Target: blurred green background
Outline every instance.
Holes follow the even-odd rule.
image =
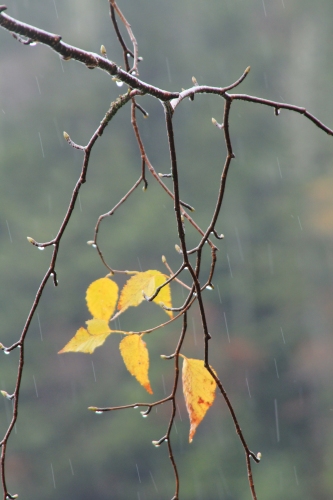
[[[262,463],[253,466],[258,499],[323,500],[333,499],[333,306],[333,182],[332,139],[301,116],[283,111],[277,118],[269,108],[238,102],[231,107],[230,130],[236,158],[231,167],[223,209],[216,229],[226,236],[220,244],[213,291],[205,294],[211,340],[211,361],[227,390],[251,450],[262,453]],[[111,406],[160,399],[172,389],[173,366],[158,356],[173,352],[179,335],[179,323],[146,338],[151,358],[150,377],[155,396],[149,396],[126,370],[119,354],[119,336],[111,337],[93,355],[57,353],[89,317],[84,298],[88,283],[107,274],[95,250],[85,243],[92,238],[97,216],[110,210],[139,177],[140,157],[130,124],[130,107],[121,110],[93,149],[88,177],[61,245],[57,266],[59,287],[48,284],[28,334],[19,419],[9,443],[7,466],[9,490],[25,499],[170,499],[173,495],[173,474],[164,445],[155,449],[150,442],[164,436],[172,408],[163,405],[143,420],[138,409],[99,415],[87,411],[87,406]],[[120,89],[100,70],[91,71],[75,61],[65,62],[45,46],[24,47],[2,29],[0,35],[0,245],[1,343],[9,345],[18,339],[36,292],[50,261],[51,249],[40,252],[26,241],[28,235],[41,242],[56,236],[81,168],[82,153],[69,147],[61,135],[65,129],[76,143],[86,144]],[[305,107],[329,126],[333,126],[332,2],[328,0],[210,0],[118,1],[139,42],[140,79],[174,92],[190,86],[193,74],[201,85],[225,86],[235,81],[249,64],[252,70],[238,91]],[[189,422],[180,392],[179,409],[172,438],[181,477],[181,499],[230,500],[250,499],[243,451],[225,404],[219,395],[189,446],[188,441]],[[173,246],[178,243],[172,203],[150,178],[149,188],[144,194],[139,188],[114,216],[101,224],[100,243],[108,264],[117,269],[163,269],[162,253],[175,270],[181,262]],[[212,115],[221,123],[224,103],[215,96],[196,96],[194,102],[185,101],[177,108],[174,119],[179,162],[181,198],[196,207],[195,218],[202,227],[208,224],[214,207],[225,154],[223,135],[211,122]],[[107,0],[10,0],[7,14],[62,36],[64,41],[97,53],[103,43],[110,59],[122,65],[122,56],[110,23]],[[139,101],[149,113],[149,119],[137,118],[149,157],[158,172],[170,171],[162,105],[148,96]],[[167,319],[165,313],[154,305],[146,304],[120,317],[121,327],[137,331]],[[203,358],[203,344],[197,307],[189,314],[189,329],[183,351],[188,356]],[[12,393],[16,379],[18,354],[14,351],[0,360],[0,388]],[[3,398],[0,409],[0,432],[5,433],[11,414],[11,403]],[[186,225],[188,239],[194,246],[199,237]],[[173,288],[175,306],[182,303],[182,292]],[[209,255],[205,256],[204,269],[208,269]]]

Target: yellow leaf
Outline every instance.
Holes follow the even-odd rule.
[[[88,328],[86,329],[82,327],[77,331],[75,335],[66,345],[59,353],[74,352],[93,353],[95,349],[103,344],[105,340],[112,332],[109,327],[107,321],[100,319],[93,319],[86,322]]]
[[[124,286],[121,292],[118,304],[118,310],[124,311],[131,306],[138,306],[144,299],[144,294],[149,297],[153,295],[157,287],[163,284],[168,278],[167,276],[156,270],[149,270],[144,272],[139,272],[129,279]],[[157,296],[153,301],[159,305],[163,304],[168,307],[172,307],[170,285],[168,284],[160,290]],[[169,317],[173,317],[172,311],[165,311]]]
[[[198,426],[204,417],[207,411],[213,403],[215,397],[216,383],[211,375],[204,366],[204,360],[191,359],[184,357],[182,373],[183,391],[186,405],[190,420],[190,425],[189,442],[191,442]]]
[[[148,392],[148,393],[152,394],[153,392],[151,388],[148,376],[149,362],[149,356],[146,344],[139,335],[135,334],[131,335],[124,337],[119,346],[125,365],[128,370]]]
[[[104,320],[109,321],[115,309],[118,297],[118,285],[109,278],[105,277],[92,282],[88,288],[86,294],[86,300],[88,308],[93,317]]]

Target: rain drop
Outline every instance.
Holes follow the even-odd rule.
[[[100,411],[95,411],[96,414],[101,414],[104,412]]]
[[[44,249],[44,248],[45,247],[41,246],[36,247],[41,251],[45,250]]]
[[[123,86],[123,82],[119,80],[116,80],[116,84],[118,87],[122,87]]]

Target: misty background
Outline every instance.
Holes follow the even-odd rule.
[[[220,242],[213,291],[204,293],[210,334],[211,364],[218,373],[231,400],[251,451],[263,453],[260,465],[252,464],[258,499],[327,500],[333,498],[333,306],[333,184],[332,139],[303,117],[283,110],[277,118],[271,108],[235,101],[231,108],[230,133],[236,159],[231,164],[226,193],[217,228],[226,238]],[[113,406],[157,400],[170,393],[173,382],[173,364],[159,357],[173,352],[180,332],[180,322],[145,337],[150,354],[150,378],[154,395],[150,397],[127,371],[119,354],[119,336],[112,336],[93,354],[56,354],[90,317],[85,304],[85,291],[90,282],[107,274],[95,250],[85,242],[92,239],[97,217],[111,209],[136,181],[142,164],[130,121],[130,106],[123,107],[93,148],[87,179],[61,244],[56,269],[60,286],[47,285],[28,334],[18,422],[8,444],[7,470],[9,491],[27,499],[170,499],[174,493],[174,477],[165,446],[155,448],[150,442],[164,436],[172,407],[160,406],[144,420],[137,409],[97,415],[86,410],[88,406]],[[0,257],[1,342],[7,346],[18,340],[40,282],[50,263],[51,248],[40,251],[26,241],[28,236],[43,242],[55,237],[64,216],[82,164],[82,153],[70,147],[63,138],[64,129],[79,144],[86,145],[110,104],[122,92],[107,74],[73,61],[63,61],[46,46],[27,47],[17,42],[8,32],[0,30]],[[201,84],[225,87],[237,79],[250,64],[252,72],[235,91],[302,106],[332,128],[333,124],[332,2],[328,0],[210,0],[118,1],[132,27],[143,59],[139,66],[141,80],[174,92],[192,86],[192,75]],[[189,423],[181,390],[172,441],[179,469],[181,499],[230,500],[250,499],[244,453],[225,404],[219,395],[198,429],[192,444],[188,443]],[[137,190],[117,212],[101,224],[99,242],[109,266],[118,269],[166,271],[160,258],[164,254],[174,270],[182,263],[173,246],[178,242],[172,202],[148,175],[148,191]],[[194,218],[203,229],[207,226],[214,208],[225,155],[224,135],[210,122],[213,117],[222,122],[224,101],[214,95],[196,95],[194,101],[183,101],[174,114],[175,137],[179,164],[181,198],[195,207]],[[103,43],[110,59],[122,66],[122,53],[112,28],[106,0],[8,0],[8,15],[63,37],[64,42],[98,53]],[[150,113],[147,120],[138,112],[138,123],[148,155],[157,172],[168,173],[170,166],[162,105],[147,95],[137,100]],[[165,313],[151,303],[121,315],[117,326],[138,331],[168,319]],[[203,359],[203,339],[196,305],[189,315],[189,326],[183,352],[187,356]],[[14,392],[19,354],[14,350],[8,357],[0,353],[0,389]],[[4,398],[0,402],[0,431],[3,436],[11,417],[12,403]],[[174,306],[182,304],[182,289],[172,287]],[[195,247],[198,235],[186,224],[186,235]],[[207,248],[202,271],[208,270],[210,254]]]

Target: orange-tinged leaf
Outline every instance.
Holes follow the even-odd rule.
[[[105,277],[91,283],[86,292],[86,300],[88,309],[94,318],[100,319],[108,321],[111,317],[115,310],[118,298],[118,285],[109,278]]]
[[[132,306],[138,306],[144,299],[144,293],[147,297],[152,296],[158,286],[162,285],[168,278],[167,276],[156,270],[149,270],[144,272],[139,272],[129,279],[124,286],[121,292],[118,304],[118,310],[123,311]],[[169,284],[163,287],[157,296],[153,301],[159,305],[163,304],[168,307],[172,307],[170,286]],[[173,315],[171,311],[164,311],[172,318]]]
[[[103,344],[105,340],[112,332],[109,327],[107,322],[105,320],[97,319],[86,321],[87,329],[83,328],[84,327],[79,328],[74,336],[59,353],[74,352],[93,353],[95,349]]]
[[[190,420],[190,425],[189,442],[191,442],[198,426],[204,417],[207,411],[213,403],[215,397],[216,383],[211,375],[204,366],[204,360],[192,359],[184,357],[183,364],[182,373],[183,391],[186,405]]]
[[[123,338],[119,346],[125,365],[128,370],[149,393],[152,394],[153,392],[151,388],[148,376],[149,362],[149,356],[146,344],[142,339],[140,335],[132,334]]]

